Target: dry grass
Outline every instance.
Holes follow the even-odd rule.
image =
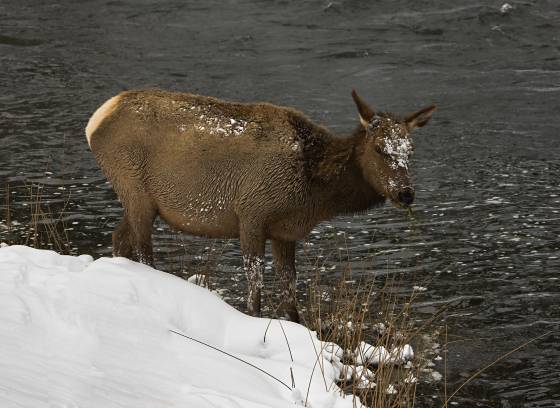
[[[347,266],[336,284],[324,284],[319,270],[309,284],[305,315],[306,325],[316,331],[323,342],[338,344],[344,352],[342,359],[344,367],[338,386],[346,393],[354,395],[364,405],[377,408],[415,406],[416,387],[425,361],[417,355],[408,363],[396,363],[384,358],[378,363],[357,361],[356,349],[363,342],[380,349],[382,347],[389,351],[402,349],[406,344],[419,343],[414,340],[420,333],[413,320],[411,306],[418,293],[414,292],[408,297],[401,297],[398,288],[403,285],[402,276],[393,274],[377,282],[355,282],[351,278],[351,268]],[[358,367],[357,373],[354,367]]]
[[[21,197],[25,206],[29,208],[28,213],[22,215],[22,223],[13,219],[11,204],[11,189],[10,184],[6,183],[4,188],[5,194],[5,213],[6,243],[10,245],[25,245],[40,249],[51,249],[63,254],[71,254],[70,238],[64,219],[64,214],[70,200],[70,192],[55,208],[44,197],[44,185],[37,183],[24,183],[25,194]],[[17,234],[14,233],[17,228]]]

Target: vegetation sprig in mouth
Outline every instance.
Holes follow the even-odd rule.
[[[405,210],[408,216],[411,216],[412,214],[412,206],[401,202],[397,200],[391,199],[390,200],[391,202],[394,207]]]

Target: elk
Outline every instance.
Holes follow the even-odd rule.
[[[275,269],[282,282],[282,300],[278,308],[281,314],[293,321],[300,321],[297,307],[295,253],[296,241],[304,239],[317,224],[341,214],[351,214],[382,205],[388,198],[397,207],[408,208],[414,201],[414,192],[409,173],[409,161],[414,149],[410,133],[429,121],[436,107],[429,106],[401,118],[389,113],[375,111],[353,90],[352,95],[358,111],[359,123],[349,137],[339,137],[292,108],[265,103],[236,103],[205,96],[156,90],[124,91],[106,101],[91,117],[86,128],[87,141],[101,169],[112,185],[124,209],[124,216],[113,233],[113,254],[153,265],[151,233],[154,220],[158,215],[173,228],[194,235],[215,238],[239,238],[248,285],[247,307],[250,314],[260,316],[266,240],[271,240]]]

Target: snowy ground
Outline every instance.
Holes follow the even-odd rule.
[[[7,407],[241,407],[275,407],[304,406],[307,398],[307,407],[350,407],[354,406],[352,396],[343,397],[334,383],[341,371],[321,355],[322,344],[312,332],[302,326],[288,322],[272,321],[264,341],[265,330],[270,320],[250,317],[238,312],[209,291],[173,276],[123,258],[102,258],[95,261],[89,256],[70,257],[22,246],[0,247],[0,406]],[[285,385],[247,364],[207,346],[169,331],[179,332],[217,348],[256,366],[282,381]],[[282,326],[286,332],[294,362],[292,362]],[[291,369],[295,386],[292,390]]]

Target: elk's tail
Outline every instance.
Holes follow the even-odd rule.
[[[120,99],[122,95],[120,94],[111,98],[101,105],[94,113],[89,120],[85,130],[86,138],[90,147],[93,134],[103,121],[107,117],[113,112],[118,104]]]

